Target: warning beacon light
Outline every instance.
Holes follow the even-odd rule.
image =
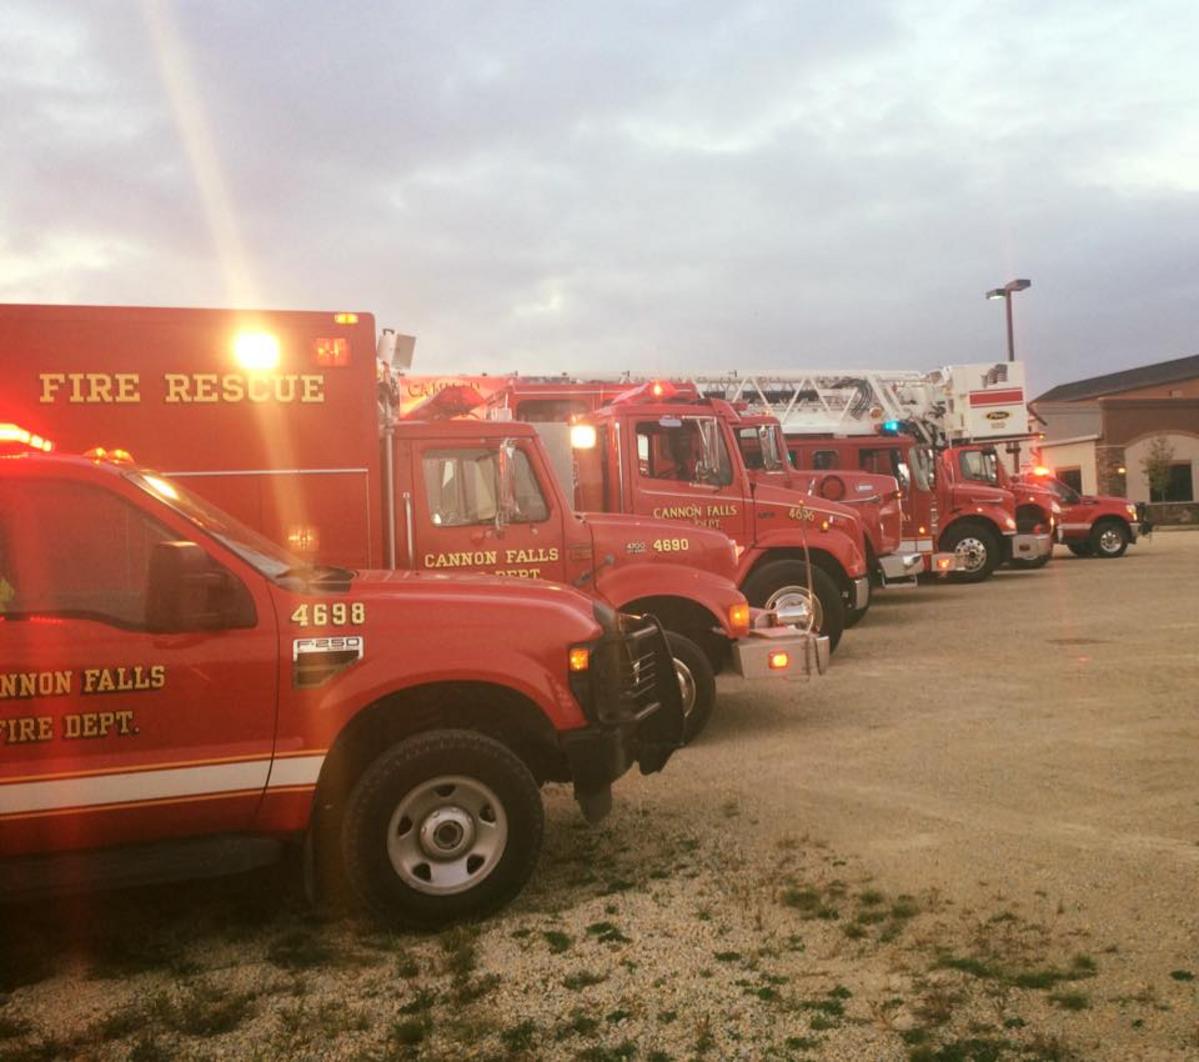
[[[1035,476],[1042,477],[1046,477],[1051,475],[1051,470],[1047,467],[1043,465],[1036,465],[1033,470]]]
[[[883,422],[881,431],[885,434],[898,434],[901,428],[901,424],[900,420],[890,419]]]
[[[260,372],[271,371],[278,367],[280,359],[280,346],[278,338],[269,333],[259,332],[241,332],[235,338],[233,344],[233,352],[235,360],[242,369],[252,372]]]
[[[0,423],[0,444],[11,443],[48,453],[53,451],[55,445],[50,441],[13,423]]]
[[[597,433],[594,425],[583,423],[577,423],[570,426],[570,440],[572,449],[594,449],[597,442]]]

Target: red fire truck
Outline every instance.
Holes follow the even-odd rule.
[[[984,467],[991,459],[967,444],[1030,439],[1024,401],[1023,366],[1017,362],[953,366],[930,373],[836,369],[793,372],[732,373],[688,376],[701,390],[768,410],[778,417],[788,438],[788,447],[800,466],[814,469],[853,468],[896,476],[904,493],[905,536],[901,551],[922,553],[927,571],[950,573],[961,581],[980,581],[1007,559],[1038,563],[1052,551],[1052,534],[1032,520],[1027,531],[1018,526],[1016,504],[1011,492],[986,481]]]
[[[682,706],[666,640],[655,621],[621,615],[602,602],[541,582],[352,570],[304,562],[176,482],[133,465],[125,454],[64,457],[44,454],[0,457],[0,896],[217,873],[270,861],[289,843],[303,843],[307,869],[341,876],[366,910],[395,925],[432,926],[494,910],[517,893],[534,869],[544,828],[538,784],[571,779],[582,810],[593,821],[608,811],[611,783],[635,761],[646,774],[660,769],[682,738]],[[120,368],[126,383],[93,372],[74,394],[149,399],[150,382],[133,357]],[[30,429],[7,423],[0,431],[8,445],[35,443]],[[234,393],[218,379],[207,394]]]
[[[808,619],[795,609],[752,612],[733,581],[738,571],[731,544],[716,532],[679,534],[673,525],[647,518],[585,516],[572,512],[533,433],[500,423],[477,423],[467,432],[450,422],[399,421],[393,359],[378,362],[374,320],[369,314],[92,307],[12,306],[0,308],[0,348],[13,362],[9,389],[0,400],[0,419],[29,424],[74,450],[118,444],[312,562],[361,567],[519,575],[565,581],[619,609],[653,614],[667,627],[684,696],[689,738],[702,731],[715,705],[715,672],[727,665],[746,678],[775,678],[822,671],[830,651],[825,642],[788,624]],[[463,396],[446,387],[435,392],[442,413]],[[411,350],[411,341],[384,331],[383,346]]]
[[[735,541],[739,558],[737,581],[753,605],[814,615],[816,627],[835,649],[843,630],[867,611],[870,591],[862,517],[848,506],[771,482],[759,483],[746,467],[736,435],[741,416],[730,403],[705,399],[693,387],[651,380],[634,387],[628,381],[558,377],[501,377],[404,377],[400,382],[402,408],[444,407],[447,415],[510,419],[533,423],[549,441],[562,482],[573,485],[576,507],[587,512],[633,513],[719,529]],[[566,446],[554,444],[568,439],[574,451],[573,461]]]
[[[1141,536],[1148,536],[1153,529],[1146,516],[1144,503],[1132,504],[1125,497],[1084,495],[1053,476],[1051,470],[1044,466],[1035,466],[1015,477],[1015,487],[1040,486],[1052,491],[1061,508],[1058,526],[1059,539],[1074,555],[1082,557],[1093,556],[1106,559],[1119,557]]]

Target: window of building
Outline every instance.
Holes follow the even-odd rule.
[[[150,558],[157,544],[179,540],[178,536],[114,494],[83,484],[50,481],[21,484],[18,498],[6,496],[19,490],[15,484],[0,486],[0,565],[0,581],[8,585],[1,607],[6,613],[70,616],[134,628],[145,628]]]
[[[1169,467],[1169,478],[1164,491],[1158,491],[1150,487],[1150,502],[1190,502],[1194,500],[1192,468],[1191,462],[1185,463],[1171,463]]]
[[[1082,491],[1082,483],[1081,468],[1075,467],[1073,468],[1062,468],[1057,470],[1056,475],[1059,480],[1081,495]]]

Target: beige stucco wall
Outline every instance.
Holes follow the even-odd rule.
[[[1192,484],[1199,491],[1199,435],[1170,432],[1163,432],[1143,436],[1125,445],[1125,465],[1127,469],[1128,498],[1132,501],[1149,501],[1149,487],[1141,462],[1147,456],[1152,440],[1159,434],[1164,434],[1174,448],[1173,461],[1180,463],[1190,461],[1192,468]]]
[[[1061,444],[1054,444],[1049,441],[1042,441],[1040,445],[1043,463],[1053,469],[1077,467],[1081,469],[1081,478],[1083,493],[1096,493],[1096,482],[1095,441]]]
[[[1098,434],[1101,430],[1101,417],[1098,402],[1061,403],[1053,402],[1047,403],[1039,402],[1034,404],[1035,413],[1045,422],[1043,426],[1037,425],[1036,430],[1043,431],[1048,440],[1074,438],[1085,435]]]

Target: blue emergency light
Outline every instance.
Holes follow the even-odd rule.
[[[898,434],[901,426],[901,422],[897,420],[885,420],[882,426],[883,433],[894,434]]]

